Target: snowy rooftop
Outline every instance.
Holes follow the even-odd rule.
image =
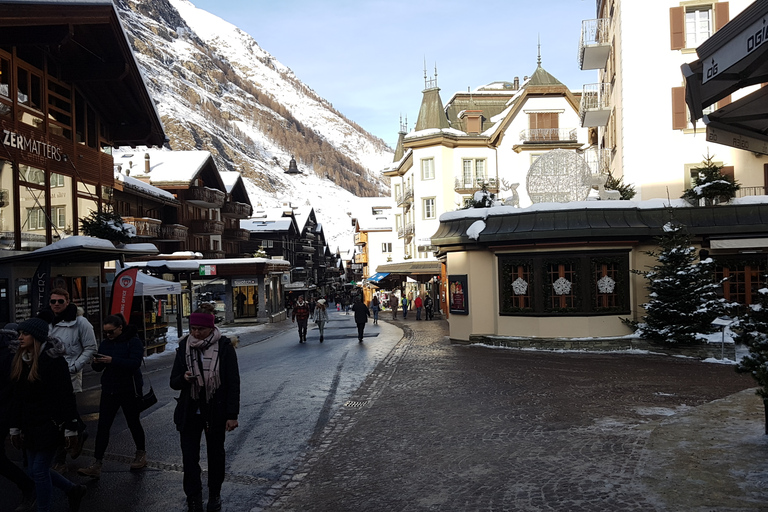
[[[289,231],[291,224],[291,218],[287,217],[283,217],[278,219],[244,219],[240,221],[240,228],[248,230],[252,232],[266,232]]]
[[[145,154],[150,154],[150,178],[152,183],[175,182],[190,182],[211,158],[211,153],[207,151],[174,151],[162,149],[141,149],[133,150],[129,148],[121,148],[112,152],[115,166],[120,165],[124,174],[129,168],[131,176],[140,176],[145,175]]]
[[[225,186],[227,193],[231,193],[232,190],[237,183],[237,182],[241,177],[240,173],[233,171],[219,171],[219,173]]]

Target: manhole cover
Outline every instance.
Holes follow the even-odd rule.
[[[346,408],[347,407],[356,408],[362,407],[368,403],[370,401],[366,400],[363,400],[365,401],[349,401],[345,403]]]

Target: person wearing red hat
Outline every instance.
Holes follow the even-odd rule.
[[[174,422],[179,432],[183,461],[183,485],[189,512],[203,512],[203,507],[200,457],[201,435],[205,432],[207,449],[209,501],[206,508],[208,512],[221,511],[221,490],[225,474],[225,456],[224,443],[226,433],[237,428],[240,402],[240,376],[235,348],[215,325],[213,315],[197,311],[189,316],[190,334],[180,340],[170,377],[170,388],[180,391],[174,415]]]

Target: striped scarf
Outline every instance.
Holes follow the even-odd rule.
[[[188,336],[185,356],[187,367],[192,373],[193,379],[190,391],[192,398],[196,400],[200,399],[200,389],[204,388],[206,402],[209,402],[221,383],[219,371],[219,341],[221,333],[218,327],[214,327],[210,335],[201,341],[191,334]]]

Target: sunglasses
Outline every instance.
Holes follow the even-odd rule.
[[[65,304],[66,300],[64,299],[50,299],[49,303],[52,305],[57,304]]]

